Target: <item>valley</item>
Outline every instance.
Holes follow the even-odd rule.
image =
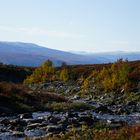
[[[81,136],[88,135],[91,140],[99,135],[105,135],[113,130],[116,134],[123,129],[130,127],[129,130],[139,126],[140,120],[140,91],[139,82],[140,78],[139,74],[140,63],[139,61],[127,62],[121,60],[115,63],[116,66],[120,65],[119,69],[127,64],[129,68],[128,78],[130,85],[125,90],[124,86],[128,81],[122,83],[121,88],[120,86],[116,89],[110,85],[113,88],[103,87],[102,82],[94,82],[94,78],[93,71],[97,70],[103,73],[103,69],[112,69],[113,64],[78,65],[68,66],[70,65],[64,65],[60,67],[56,67],[52,74],[53,66],[50,60],[45,62],[38,68],[12,66],[8,65],[0,65],[0,77],[2,74],[3,78],[0,84],[0,139],[4,140],[5,139],[49,139],[70,139],[77,138]],[[46,71],[45,81],[40,77],[44,81],[40,81],[39,77],[35,77],[41,68],[46,68],[41,72]],[[137,132],[133,132],[132,136],[138,138]],[[64,72],[63,69],[67,69],[69,73]],[[6,69],[9,74],[9,79],[7,79],[7,74]],[[129,131],[126,131],[126,135],[129,135]],[[10,73],[15,75],[12,78]],[[46,70],[51,68],[51,72]],[[85,132],[84,128],[89,131]],[[98,73],[96,73],[96,77],[98,77]],[[106,130],[106,134],[104,134],[104,130]],[[3,67],[6,70],[2,71]],[[20,70],[20,73],[15,72]]]

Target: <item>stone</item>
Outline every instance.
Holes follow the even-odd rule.
[[[29,137],[39,137],[45,135],[45,131],[41,129],[37,128],[29,130],[26,129],[24,132],[25,135]]]
[[[9,119],[3,119],[2,121],[1,119],[1,124],[3,124],[7,126],[10,122]]]
[[[35,123],[31,124],[27,126],[27,130],[29,130],[37,128],[42,124],[39,123]]]
[[[58,132],[65,131],[65,129],[62,124],[58,125],[48,125],[47,128],[47,132],[60,133]]]
[[[27,113],[23,114],[20,114],[19,118],[22,119],[28,119],[33,118],[32,115],[32,113]]]
[[[75,118],[68,118],[68,124],[72,125],[79,126],[79,120],[78,119],[74,117]]]
[[[17,125],[23,126],[27,126],[27,122],[25,120],[19,119],[12,119],[14,120],[10,120],[9,124],[13,126],[19,126]]]
[[[80,98],[80,96],[76,95],[74,95],[73,99],[75,100],[79,100]]]
[[[70,111],[68,112],[67,113],[67,117],[69,118],[78,117],[78,113],[76,112]]]
[[[117,109],[115,113],[119,114],[120,115],[126,115],[130,114],[130,111],[124,107],[121,107]]]
[[[57,117],[51,116],[49,118],[48,116],[49,123],[57,124],[61,119]]]
[[[107,127],[112,128],[110,129],[114,128],[118,128],[117,129],[121,127],[126,126],[128,124],[124,121],[116,121],[113,119],[109,120],[107,120]]]
[[[21,137],[24,137],[24,133],[19,131],[14,131],[12,134],[13,137],[19,137],[17,138]]]
[[[93,118],[91,116],[85,115],[83,115],[79,117],[79,122],[85,122],[89,125],[91,125],[95,122]]]
[[[134,101],[128,101],[127,104],[129,106],[136,106],[138,104]]]
[[[29,120],[29,123],[41,123],[45,120],[43,119],[33,119]]]
[[[95,110],[96,113],[109,114],[113,114],[113,110],[112,112],[110,109],[109,110],[107,106],[102,105],[97,108]]]

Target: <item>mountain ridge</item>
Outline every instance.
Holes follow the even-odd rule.
[[[60,50],[52,49],[42,46],[33,43],[17,42],[1,41],[0,44],[0,62],[7,64],[21,65],[26,66],[38,66],[43,62],[48,59],[52,60],[56,66],[58,66],[62,64],[64,62],[71,65],[78,64],[97,64],[113,62],[120,58],[122,58],[130,60],[140,60],[140,52],[130,52],[126,53],[122,52],[108,52],[102,53],[104,52],[98,53],[81,54],[77,54],[70,52],[62,51]]]

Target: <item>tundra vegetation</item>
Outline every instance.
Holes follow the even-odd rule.
[[[59,139],[62,140],[97,140],[121,140],[125,139],[136,140],[140,139],[140,127],[139,123],[135,123],[131,125],[128,123],[121,122],[116,122],[112,120],[107,120],[107,123],[101,121],[97,118],[91,118],[91,114],[94,112],[100,115],[105,113],[111,115],[122,115],[126,116],[132,113],[140,113],[140,61],[127,62],[129,61],[120,59],[115,62],[108,64],[82,65],[69,65],[63,64],[59,67],[55,67],[52,61],[50,60],[45,61],[42,65],[36,68],[26,67],[19,67],[17,66],[0,64],[0,115],[3,116],[10,115],[8,116],[15,115],[21,113],[30,113],[38,111],[48,111],[52,113],[49,117],[48,121],[58,123],[54,120],[58,120],[63,123],[63,127],[68,127],[64,131],[56,132],[46,136],[34,138],[35,139],[39,139],[46,140],[44,139],[55,140]],[[50,128],[45,128],[48,130],[62,130],[62,128],[51,126]],[[60,120],[54,117],[58,112],[63,116]],[[7,129],[11,129],[10,128],[6,121],[3,120],[4,125]],[[37,125],[44,128],[44,124],[40,124],[34,123]],[[25,139],[34,139],[32,137],[28,137]],[[28,126],[32,125],[30,121]],[[77,112],[80,112],[78,117]],[[67,120],[63,120],[64,117]],[[34,121],[40,121],[39,119]],[[66,117],[68,114],[69,118]]]
[[[56,81],[58,80],[66,82],[69,81],[76,81],[80,83],[83,90],[84,91],[89,91],[87,90],[91,88],[89,87],[94,87],[102,91],[108,92],[113,91],[117,93],[118,91],[118,93],[122,91],[127,91],[131,90],[134,86],[137,86],[139,77],[140,76],[136,77],[139,72],[139,68],[136,75],[134,75],[136,71],[137,70],[132,67],[130,67],[128,61],[126,60],[120,59],[115,62],[116,63],[106,65],[99,68],[98,69],[99,66],[96,67],[96,64],[92,69],[90,68],[85,68],[84,71],[80,72],[82,67],[83,66],[78,66],[78,67],[75,72],[72,66],[62,66],[58,68],[55,68],[50,60],[48,60],[45,62],[39,67],[33,71],[32,75],[28,76],[24,81],[25,84],[40,83],[46,82],[49,81]]]

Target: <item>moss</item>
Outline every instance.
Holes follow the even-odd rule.
[[[126,98],[126,100],[130,100],[135,101],[140,103],[140,93],[127,93]]]
[[[84,103],[77,103],[79,102],[71,103],[62,102],[60,103],[54,102],[50,104],[46,104],[46,107],[54,111],[64,111],[73,110],[77,111],[84,110],[89,110],[93,108],[91,106]]]
[[[63,134],[55,135],[55,134],[50,136],[37,139],[33,138],[28,138],[25,140],[139,140],[140,138],[140,125],[128,126],[122,128],[118,130],[112,130],[104,129],[100,130],[98,129],[94,129],[84,125],[85,126],[81,126],[81,128],[74,128],[74,127],[70,130],[66,132]]]
[[[15,107],[17,111],[21,110],[21,112],[28,112],[33,111],[33,108],[31,106],[21,103],[16,103],[16,106]]]

